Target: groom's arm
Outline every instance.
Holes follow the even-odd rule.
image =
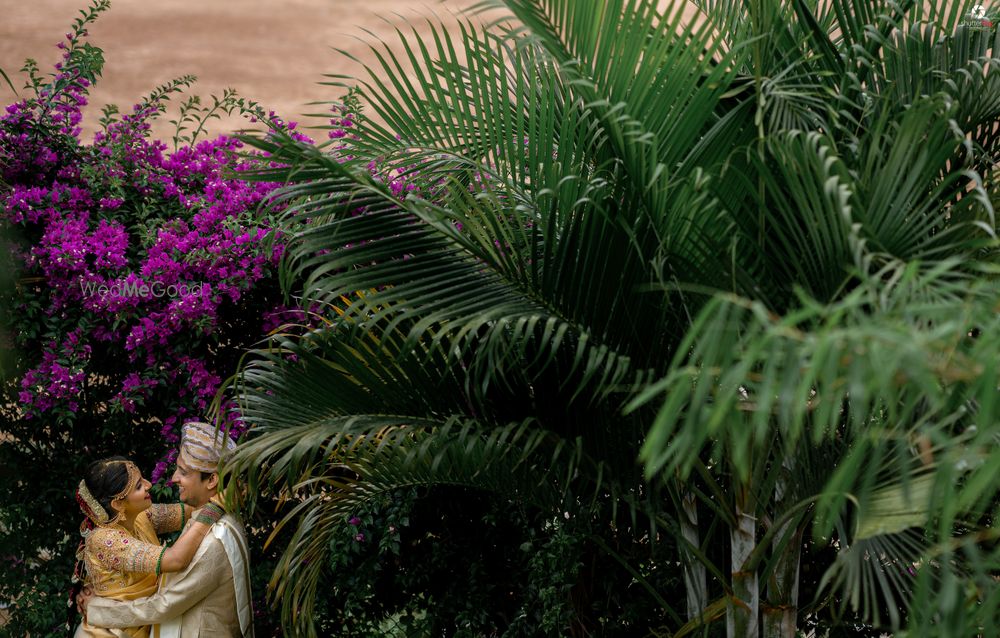
[[[99,597],[91,598],[87,605],[86,617],[89,624],[99,627],[112,628],[123,628],[159,624],[181,615],[218,588],[226,575],[232,572],[223,545],[210,534],[203,542],[208,545],[202,553],[194,559],[186,570],[172,579],[168,586],[151,596],[130,601],[120,601]]]

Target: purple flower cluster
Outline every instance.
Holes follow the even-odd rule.
[[[75,137],[79,136],[81,130],[79,125],[82,120],[82,107],[88,103],[86,93],[90,83],[83,75],[84,71],[74,63],[73,53],[78,50],[76,46],[80,39],[88,35],[85,29],[77,33],[69,33],[65,35],[67,42],[58,42],[57,47],[63,50],[62,62],[57,63],[55,67],[58,72],[51,87],[44,89],[40,92],[41,97],[48,98],[48,102],[52,107],[51,121],[59,127],[60,133]]]
[[[78,400],[85,377],[85,367],[91,353],[91,346],[81,342],[82,331],[78,329],[70,331],[61,341],[50,340],[46,343],[40,364],[23,375],[20,386],[19,399],[23,404],[34,403],[39,411],[49,410],[62,401],[72,413],[78,409]]]
[[[22,417],[55,426],[75,422],[82,411],[99,420],[112,416],[133,424],[156,423],[164,451],[150,478],[155,482],[166,476],[182,422],[203,419],[238,356],[231,355],[284,325],[309,326],[322,308],[294,309],[280,304],[275,270],[285,246],[264,203],[278,184],[240,179],[242,173],[270,167],[268,156],[247,151],[237,138],[223,136],[167,151],[167,144],[149,138],[150,120],[163,112],[166,96],[187,80],[163,86],[119,118],[108,110],[91,142],[82,142],[80,125],[89,90],[101,71],[103,54],[86,42],[86,27],[108,4],[96,1],[91,11],[58,46],[63,55],[54,72],[43,78],[30,60],[24,67],[33,96],[7,106],[0,116],[0,229],[20,238],[10,249],[19,282],[11,307],[19,350],[27,355],[18,393]],[[354,102],[334,109],[329,136],[333,153],[346,159],[355,136]],[[291,122],[253,106],[242,112],[301,143],[314,143]],[[222,401],[217,422],[236,439],[249,427],[232,401]],[[369,170],[401,198],[414,188],[405,173],[372,165]]]
[[[80,121],[94,67],[93,49],[82,43],[86,30],[79,30],[58,46],[65,52],[48,84],[28,67],[35,96],[8,106],[0,119],[0,222],[25,240],[11,248],[22,284],[15,299],[14,320],[23,322],[19,345],[24,352],[40,352],[21,376],[19,399],[24,418],[73,419],[84,400],[103,412],[138,416],[145,405],[154,404],[161,413],[145,415],[161,423],[160,434],[167,449],[177,442],[179,425],[189,419],[202,418],[230,369],[217,370],[217,353],[236,341],[249,345],[283,323],[305,321],[306,314],[277,304],[276,266],[283,252],[282,238],[261,205],[277,184],[240,180],[241,173],[268,165],[267,156],[246,152],[241,141],[226,135],[168,152],[165,143],[148,139],[150,119],[162,112],[165,93],[146,101],[96,134],[90,144],[80,142]],[[233,403],[225,402],[219,412],[221,424],[236,438],[248,428]],[[90,384],[94,373],[91,358],[94,348],[118,364],[115,373],[101,372],[101,384]],[[308,144],[311,140],[271,112],[268,123]],[[172,459],[167,453],[156,466],[151,478],[160,480]],[[96,396],[91,387],[111,382],[110,393]],[[235,336],[232,317],[242,319]],[[45,325],[45,337],[31,327]]]
[[[88,337],[122,347],[128,360],[145,369],[156,368],[155,376],[131,371],[113,400],[127,412],[135,412],[136,402],[164,382],[179,388],[176,394],[196,411],[203,411],[220,384],[219,375],[207,369],[203,361],[180,352],[174,344],[183,336],[211,337],[221,306],[238,302],[245,292],[273,274],[283,246],[266,242],[272,232],[268,220],[251,215],[275,185],[240,181],[237,174],[260,159],[239,159],[240,142],[224,136],[165,156],[163,144],[143,138],[147,125],[142,121],[156,111],[146,106],[95,137],[93,145],[81,146],[73,171],[62,171],[52,181],[16,183],[0,199],[4,221],[37,230],[40,239],[23,255],[23,270],[45,280],[46,314],[52,316],[83,309],[92,328]],[[21,398],[27,417],[47,410],[55,399],[67,399],[79,393],[79,384],[63,378],[63,367],[45,360],[27,374]],[[125,223],[136,208],[159,208],[159,215],[144,226],[128,228]],[[23,109],[16,110],[17,126],[24,126]],[[60,386],[38,382],[49,378],[64,381]],[[9,131],[14,123],[6,117],[0,121]]]
[[[334,116],[330,121],[331,128],[328,132],[329,139],[339,139],[347,137],[355,137],[350,133],[354,126],[354,120],[355,114],[346,106],[336,106],[333,108]]]

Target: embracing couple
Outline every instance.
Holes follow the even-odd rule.
[[[76,578],[85,585],[75,600],[84,620],[76,629],[75,638],[140,638],[253,637],[247,542],[240,521],[225,511],[219,483],[218,466],[224,455],[234,447],[233,441],[209,424],[193,422],[184,425],[173,481],[180,486],[180,504],[153,504],[148,491],[151,486],[134,463],[120,456],[92,463],[78,489],[77,500],[85,515]],[[161,545],[157,534],[183,531],[172,547]]]

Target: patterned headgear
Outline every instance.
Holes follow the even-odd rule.
[[[180,455],[188,467],[201,472],[216,472],[220,462],[228,453],[235,449],[236,445],[232,439],[214,426],[203,422],[187,422],[182,427],[182,436],[180,446]]]
[[[87,519],[97,525],[107,525],[115,523],[122,516],[122,512],[116,512],[114,517],[110,518],[108,513],[90,492],[85,480],[80,481],[76,495],[76,499]],[[138,468],[133,462],[125,460],[113,460],[102,463],[101,472],[106,472],[116,465],[124,465],[127,473],[127,479],[125,487],[110,500],[114,501],[124,498],[136,487],[141,478],[141,473]]]

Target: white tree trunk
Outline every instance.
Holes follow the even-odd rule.
[[[782,530],[777,534],[773,542],[774,552],[782,551],[768,585],[768,599],[764,606],[764,638],[795,638],[797,626],[797,607],[799,595],[799,579],[802,537],[802,530],[795,530],[783,551],[778,546],[789,525],[786,523]]]
[[[687,620],[693,620],[699,617],[707,605],[707,578],[705,566],[689,551],[682,549],[681,554],[683,565],[687,604]],[[693,493],[687,492],[682,497],[682,503],[681,530],[684,540],[693,547],[700,547],[700,540],[698,526],[698,516],[696,498]]]
[[[748,572],[744,571],[745,563],[753,551],[756,541],[756,527],[755,510],[748,486],[737,484],[736,489],[735,509],[736,519],[736,526],[730,531],[732,572],[731,580],[733,595],[729,602],[727,610],[727,638],[759,638],[759,595],[757,575],[756,571]]]
[[[767,600],[763,608],[763,622],[764,638],[795,638],[797,625],[797,608],[799,593],[799,577],[803,529],[791,529],[792,521],[787,521],[776,533],[772,541],[772,552],[779,556],[772,576],[769,580]],[[786,456],[782,464],[782,474],[776,482],[775,489],[775,514],[782,512],[786,507],[787,474],[793,467],[794,457]],[[791,537],[781,549],[785,535],[790,533]]]

